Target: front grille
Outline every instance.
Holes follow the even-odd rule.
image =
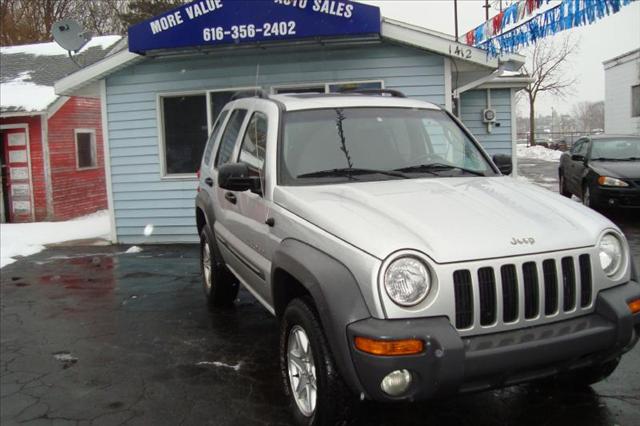
[[[545,291],[544,290],[545,298],[545,315],[554,315],[558,310],[558,283],[556,267],[556,262],[552,259],[548,259],[543,262],[543,267]]]
[[[462,270],[454,272],[454,287],[456,310],[456,329],[462,329],[470,327],[473,323],[473,302],[472,283],[470,271],[466,270]]]
[[[518,291],[518,286],[516,270],[514,265],[506,265],[501,267],[501,269],[503,300],[503,317],[505,323],[512,322],[516,320],[518,316],[518,306],[519,302]]]
[[[479,296],[480,300],[480,321],[481,325],[486,326],[495,323],[496,319],[496,297],[495,278],[493,269],[489,267],[478,269]]]
[[[526,320],[535,320],[551,316],[573,312],[577,307],[586,308],[593,303],[593,288],[590,257],[587,253],[577,256],[567,256],[560,259],[545,259],[540,262],[529,261],[520,264],[510,263],[498,267],[481,267],[474,271],[467,269],[456,270],[453,274],[455,305],[455,325],[457,329],[468,329],[478,326],[488,327],[501,322],[505,324]]]
[[[587,255],[582,255],[579,257],[580,271],[581,293],[581,306],[585,307],[590,305],[592,300],[592,285],[591,268],[590,257]]]
[[[562,266],[563,291],[564,305],[564,310],[565,312],[573,310],[577,304],[575,300],[576,294],[575,288],[576,284],[574,262],[572,257],[564,257],[561,262]]]

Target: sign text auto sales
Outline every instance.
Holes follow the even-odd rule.
[[[264,38],[279,36],[296,35],[296,21],[287,20],[283,21],[265,22],[261,24],[252,23],[224,26],[207,27],[202,30],[202,40],[206,42],[215,41],[223,41],[228,38],[236,40],[252,39],[258,35]],[[153,35],[178,26],[205,15],[216,12],[224,7],[225,0],[201,0],[148,23]],[[353,16],[354,5],[335,0],[273,0],[274,4],[305,10],[309,9],[314,12],[349,19]]]

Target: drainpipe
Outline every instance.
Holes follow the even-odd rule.
[[[43,152],[43,161],[46,204],[46,220],[52,219],[54,215],[53,206],[52,181],[51,172],[50,153],[48,141],[48,113],[46,112],[41,115],[41,140]],[[34,207],[34,213],[35,211],[35,205]]]

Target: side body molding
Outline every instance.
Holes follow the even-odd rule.
[[[286,239],[281,244],[274,256],[272,264],[271,278],[274,306],[277,315],[281,316],[286,307],[287,281],[280,279],[279,273],[284,271],[299,281],[313,298],[328,342],[333,354],[338,369],[348,386],[359,395],[363,390],[356,373],[350,352],[350,344],[347,334],[347,325],[371,317],[356,280],[347,267],[338,260],[298,240]]]

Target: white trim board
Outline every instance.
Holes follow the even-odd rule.
[[[110,222],[110,241],[115,244],[118,242],[117,239],[114,202],[110,158],[109,139],[108,116],[106,94],[106,83],[104,79],[100,81],[101,120],[102,128],[103,152],[103,156],[105,179],[108,207],[108,211]]]

